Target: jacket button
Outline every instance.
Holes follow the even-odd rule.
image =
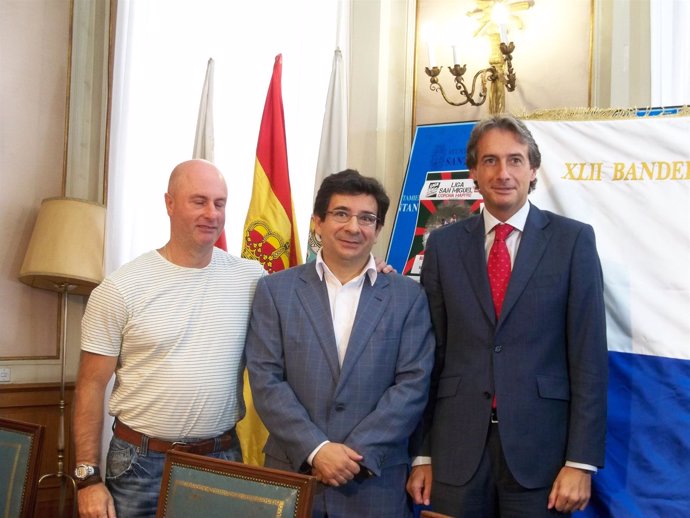
[[[335,410],[339,412],[340,412],[345,410],[345,405],[342,403],[337,403],[335,406]]]
[[[499,353],[502,351],[502,346],[500,345],[498,345],[494,347],[494,352]]]

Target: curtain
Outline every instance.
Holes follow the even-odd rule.
[[[687,25],[690,18],[690,3],[686,0],[650,0],[651,74],[651,106],[663,106],[686,105],[690,104],[690,33],[687,29]]]

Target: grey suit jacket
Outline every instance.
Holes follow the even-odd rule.
[[[421,428],[421,446],[416,453],[431,456],[434,480],[461,486],[471,478],[479,464],[488,431],[492,399],[496,395],[500,436],[507,464],[520,485],[530,488],[550,486],[566,460],[603,467],[607,392],[607,353],[602,274],[592,227],[531,206],[499,320],[495,317],[487,275],[483,218],[479,215],[431,233],[422,267],[422,282],[428,294],[437,341],[436,357],[430,399]]]
[[[365,512],[364,516],[376,514],[376,509],[398,509],[405,502],[404,483],[409,459],[408,440],[419,420],[427,401],[434,346],[427,298],[419,284],[396,274],[379,274],[374,285],[365,279],[342,369],[339,365],[326,285],[318,278],[314,262],[261,278],[257,286],[247,340],[246,352],[250,383],[256,408],[270,434],[265,449],[268,465],[296,471],[309,469],[305,462],[309,454],[324,441],[343,443],[364,456],[362,464],[376,476],[360,483],[352,482],[343,487],[326,490],[323,502],[315,502],[316,516],[320,506],[326,506],[331,516],[345,516],[349,513]],[[399,485],[399,492],[386,487],[387,469],[395,467],[396,480],[387,482]],[[406,515],[401,509],[396,517]]]

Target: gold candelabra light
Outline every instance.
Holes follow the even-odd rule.
[[[477,7],[466,15],[479,17],[480,27],[475,31],[474,36],[485,33],[490,40],[491,50],[488,67],[475,72],[470,85],[466,80],[467,64],[461,64],[456,51],[457,47],[453,45],[454,65],[447,67],[454,78],[455,89],[461,94],[459,100],[453,100],[441,83],[439,77],[443,68],[435,65],[433,61],[432,43],[428,42],[430,65],[424,69],[430,80],[430,89],[435,92],[439,92],[447,103],[454,106],[462,106],[468,104],[481,107],[488,99],[489,112],[493,114],[505,112],[505,91],[512,92],[516,89],[516,76],[512,61],[515,43],[507,40],[507,28],[509,22],[521,29],[525,25],[515,12],[528,9],[534,4],[534,0],[509,1],[505,0],[477,0]]]

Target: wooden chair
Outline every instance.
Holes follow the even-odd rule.
[[[284,471],[254,466],[171,450],[167,452],[156,518],[214,517],[218,516],[264,518],[310,518],[316,482],[315,477]]]
[[[43,441],[44,425],[33,424],[4,418],[0,418],[0,501],[2,505],[0,509],[0,516],[10,518],[29,518],[33,517],[37,489],[40,457]]]
[[[420,513],[420,518],[453,518],[451,516],[427,510],[422,510]]]

